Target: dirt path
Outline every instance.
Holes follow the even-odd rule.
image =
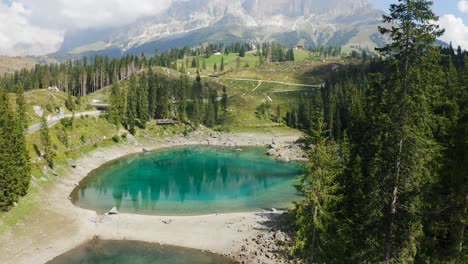
[[[291,86],[304,87],[306,87],[319,88],[323,86],[323,84],[309,85],[311,84],[301,84],[284,82],[276,81],[265,80],[253,79],[235,78],[222,78],[228,80],[247,81],[252,81],[269,83],[280,84]]]
[[[59,116],[55,116],[53,117],[47,122],[49,127],[54,125],[58,123],[61,119],[74,116],[72,115],[74,114],[66,114],[68,115]],[[89,111],[87,112],[83,112],[75,113],[75,117],[79,117],[88,115],[89,116],[97,116],[101,114],[101,112],[99,111]],[[33,133],[37,131],[41,128],[42,124],[41,123],[37,123],[30,126],[29,127],[27,133],[29,134]]]
[[[258,81],[258,85],[251,91],[255,91],[262,85],[263,81]]]

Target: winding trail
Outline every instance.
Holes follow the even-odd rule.
[[[262,85],[263,81],[258,81],[258,85],[251,91],[255,91],[256,90]]]
[[[322,84],[317,84],[313,85],[309,84],[301,84],[285,82],[277,81],[264,80],[254,79],[236,78],[222,78],[228,80],[247,81],[255,81],[260,83],[261,84],[263,82],[268,83],[281,84],[291,86],[302,87],[306,87],[319,88],[324,85]],[[258,88],[258,87],[254,89],[254,90]]]
[[[49,120],[47,122],[49,127],[54,125],[58,123],[61,119],[74,116],[72,115],[74,114],[69,114],[61,116],[59,115],[53,117]],[[75,113],[75,117],[79,117],[88,115],[89,116],[99,116],[101,113],[101,111],[89,111],[85,112],[81,112]],[[40,130],[42,124],[41,123],[37,123],[32,125],[28,128],[27,134],[30,134]]]

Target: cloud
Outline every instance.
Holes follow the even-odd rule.
[[[455,47],[459,45],[464,49],[468,49],[468,26],[464,24],[462,19],[452,14],[447,14],[439,17],[439,25],[443,28],[445,28],[445,34],[440,38],[446,42],[452,42],[452,45]]]
[[[51,53],[57,50],[63,41],[64,32],[76,29],[94,29],[118,27],[130,24],[140,18],[158,15],[169,7],[173,0],[96,0],[0,0],[0,16],[2,20],[0,24],[0,55],[16,56],[21,55],[38,55]]]
[[[68,29],[103,28],[117,27],[129,24],[140,18],[157,15],[164,11],[169,7],[173,0],[100,0],[98,1],[92,0],[15,0],[25,4],[25,6],[32,10],[31,21],[36,24],[44,25],[50,27],[64,27]]]
[[[16,2],[9,4],[0,1],[0,14],[2,21],[0,24],[0,54],[12,56],[25,55],[39,55],[49,53],[55,51],[59,46],[63,40],[63,30],[56,30],[39,27],[31,24],[28,19],[31,14],[31,11],[25,8],[23,4]]]
[[[463,13],[468,13],[468,0],[462,0],[460,1],[459,1],[457,6],[459,10]]]

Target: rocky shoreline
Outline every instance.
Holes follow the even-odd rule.
[[[57,177],[57,182],[48,190],[44,190],[38,195],[37,208],[26,217],[15,229],[0,235],[0,263],[43,263],[96,237],[106,240],[134,240],[193,248],[207,251],[227,256],[241,263],[282,263],[284,259],[278,246],[289,239],[277,228],[270,225],[283,213],[275,210],[253,213],[220,214],[195,216],[160,216],[121,214],[100,215],[95,212],[76,207],[68,199],[75,186],[94,169],[110,161],[130,154],[175,146],[202,145],[211,145],[241,148],[244,146],[267,146],[275,141],[280,156],[293,160],[302,160],[304,153],[299,152],[295,142],[303,135],[299,132],[281,131],[268,133],[251,132],[225,133],[200,132],[161,140],[141,138],[138,140],[130,138],[126,144],[97,150],[84,157],[72,161],[67,173]]]

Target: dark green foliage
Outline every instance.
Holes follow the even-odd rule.
[[[223,124],[227,116],[227,93],[224,87],[222,98],[219,98],[219,94],[218,89],[212,89],[205,83],[203,84],[198,74],[193,83],[187,75],[183,75],[173,78],[168,76],[156,74],[153,70],[148,70],[148,74],[144,73],[131,75],[126,86],[121,87],[120,83],[115,83],[111,89],[111,106],[108,117],[110,121],[116,124],[123,124],[133,135],[138,127],[144,129],[147,122],[151,119],[177,119],[181,121],[191,121],[197,124],[202,123],[211,127],[219,124]],[[220,100],[223,114],[220,114]]]
[[[242,46],[239,51],[239,57],[245,57],[245,54],[246,50],[244,46]]]
[[[227,91],[225,86],[223,86],[221,102],[221,105],[223,113],[223,119],[222,117],[223,123],[226,120],[228,112],[228,98]]]
[[[270,117],[270,112],[271,106],[270,102],[265,102],[261,104],[256,108],[256,114],[257,118],[262,119],[269,119]]]
[[[301,255],[305,259],[307,263],[325,263],[334,256],[334,245],[329,241],[333,236],[333,227],[337,220],[335,216],[337,208],[337,203],[340,202],[341,198],[338,192],[340,188],[336,179],[343,169],[341,162],[345,161],[344,157],[340,157],[337,145],[328,141],[325,135],[323,119],[320,117],[317,123],[317,127],[313,129],[310,143],[314,143],[314,148],[308,153],[310,161],[305,168],[306,170],[305,175],[299,178],[295,186],[299,193],[304,196],[304,200],[295,204],[293,212],[296,218],[297,233],[296,234],[292,253]]]
[[[275,43],[277,44],[273,44],[271,48],[271,61],[275,62],[294,61],[294,52],[292,48],[287,50],[285,53],[285,49],[281,44]]]
[[[335,154],[343,167],[332,182],[340,187],[332,196],[341,198],[328,209],[334,214],[327,220],[328,228],[319,230],[314,224],[316,218],[311,207],[305,210],[295,210],[298,233],[295,246],[307,261],[313,257],[316,263],[466,263],[467,184],[466,161],[467,142],[466,91],[468,77],[466,71],[466,53],[459,48],[456,52],[452,47],[441,49],[431,45],[442,31],[430,23],[437,19],[430,10],[430,1],[414,0],[393,5],[386,22],[394,22],[393,28],[381,30],[394,40],[391,44],[378,50],[386,55],[386,60],[365,58],[362,65],[348,66],[331,75],[321,90],[308,96],[298,106],[287,113],[285,120],[288,125],[306,130],[316,127],[323,113],[326,135],[340,146]],[[332,164],[326,165],[324,170],[333,168]],[[318,243],[313,251],[312,240]],[[311,133],[313,139],[317,137],[316,133]],[[315,165],[312,158],[309,166]]]
[[[56,154],[54,148],[53,150],[52,142],[50,137],[47,119],[43,115],[41,123],[40,135],[40,139],[43,151],[43,156],[50,168],[54,168],[54,161]]]
[[[117,125],[122,123],[123,121],[123,117],[126,112],[126,101],[127,95],[125,90],[121,88],[119,82],[116,82],[112,85],[111,90],[110,99],[111,107],[109,111],[109,115],[108,115],[110,122],[111,122]]]
[[[2,90],[0,90],[0,210],[5,211],[9,209],[20,197],[25,195],[29,187],[31,172],[30,163],[26,146],[26,141],[25,137],[26,129],[24,112],[21,114],[14,110],[9,101],[8,95]],[[22,88],[18,87],[17,93],[16,110],[20,109],[24,109],[24,97]]]

